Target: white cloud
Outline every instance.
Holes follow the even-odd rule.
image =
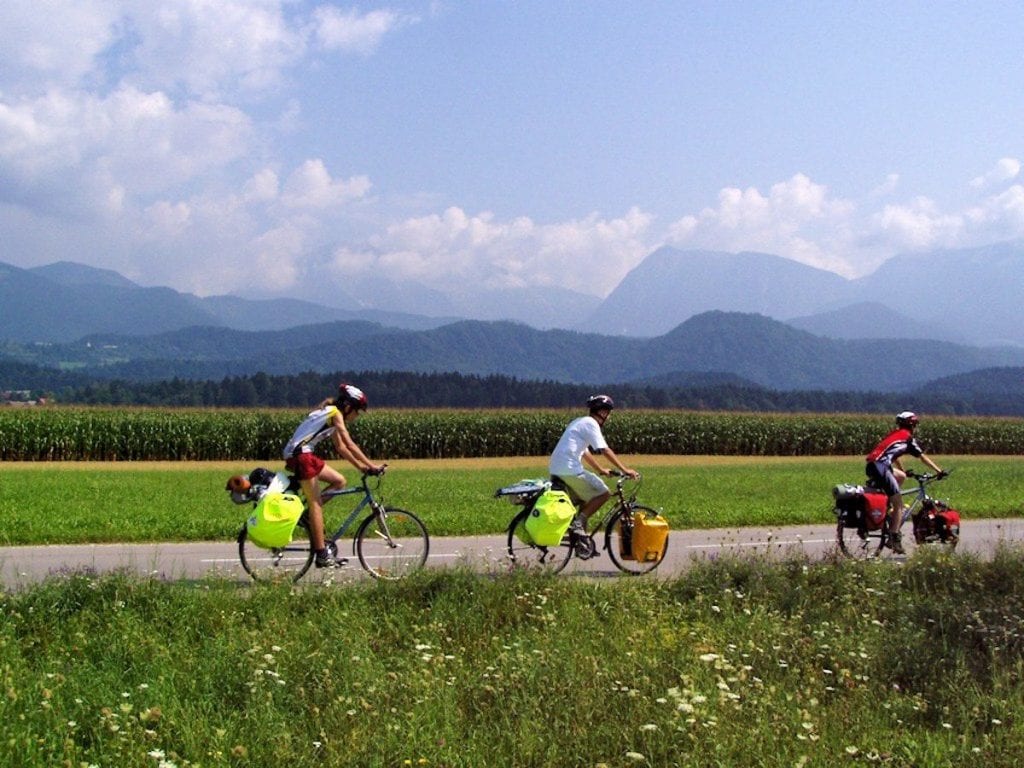
[[[930,197],[906,191],[897,172],[855,199],[841,196],[800,172],[769,187],[725,187],[704,210],[680,211],[677,220],[662,224],[637,205],[618,216],[591,214],[560,221],[538,221],[539,214],[498,218],[489,212],[469,213],[459,204],[423,205],[446,195],[443,188],[417,198],[417,190],[401,190],[406,199],[417,199],[416,216],[394,203],[395,190],[382,189],[359,171],[357,157],[342,175],[324,148],[282,144],[283,129],[298,127],[304,104],[284,89],[307,68],[347,55],[366,56],[378,51],[389,36],[420,22],[419,17],[386,8],[364,11],[316,0],[165,0],[156,4],[123,0],[11,0],[0,5],[0,227],[33,258],[70,258],[123,269],[130,278],[205,293],[246,292],[255,271],[283,291],[300,283],[319,254],[332,253],[337,274],[376,269],[394,279],[411,278],[436,287],[562,286],[592,294],[605,294],[650,252],[665,242],[683,248],[765,251],[849,275],[863,274],[899,251],[966,245],[1024,236],[1024,187],[1019,182],[1022,161],[1006,156],[957,190],[971,197],[943,208]],[[61,240],[54,231],[74,232]]]
[[[1021,161],[1015,158],[1006,157],[999,160],[997,164],[986,173],[973,179],[970,183],[971,187],[978,189],[983,189],[998,185],[1014,179],[1020,174],[1021,166]]]
[[[77,83],[95,71],[96,60],[116,37],[121,4],[112,0],[5,0],[0,6],[0,29],[3,35],[3,43],[0,47],[0,82],[4,91],[19,93],[36,89]]]
[[[279,180],[276,172],[269,168],[263,168],[244,183],[243,194],[245,200],[251,202],[265,202],[273,200],[277,197],[279,190]]]
[[[854,270],[848,259],[850,224],[856,212],[856,205],[851,201],[831,196],[825,186],[814,182],[804,174],[796,174],[787,181],[774,184],[766,195],[755,189],[725,188],[719,194],[718,207],[703,209],[699,214],[684,216],[669,227],[666,241],[676,246],[728,251],[732,252],[748,250],[777,254],[818,267],[848,274]]]
[[[271,291],[286,291],[294,287],[299,275],[299,269],[297,265],[305,251],[305,237],[301,229],[287,224],[259,235],[249,245],[251,259],[247,259],[246,273],[251,281],[256,284],[260,292]]]
[[[306,161],[290,175],[283,188],[282,201],[286,206],[294,208],[326,208],[339,205],[365,195],[371,186],[369,179],[364,176],[357,176],[344,181],[335,181],[331,177],[321,159]]]
[[[524,216],[503,222],[487,212],[472,216],[456,206],[441,213],[408,219],[390,226],[386,232],[371,239],[369,248],[339,247],[335,252],[334,266],[338,272],[385,270],[390,277],[414,279],[442,290],[464,287],[562,286],[590,294],[603,294],[612,289],[622,276],[647,254],[649,247],[647,237],[652,217],[635,208],[622,217],[610,220],[591,215],[585,219],[541,225]]]
[[[858,201],[833,197],[825,187],[798,173],[787,181],[773,185],[767,195],[754,188],[743,190],[728,187],[719,193],[718,205],[683,217],[669,226],[666,242],[681,248],[701,248],[731,252],[750,250],[768,252],[851,277],[866,274],[899,252],[968,246],[1024,237],[1024,186],[1018,184],[993,195],[983,195],[953,210],[944,210],[931,198],[920,195],[879,205],[880,198],[893,198],[899,178],[893,174]],[[1003,160],[986,177],[986,185],[1016,177],[1018,169],[1015,161]]]
[[[900,175],[895,173],[890,173],[884,181],[868,193],[868,199],[873,198],[889,196],[895,192],[898,187],[900,179]]]
[[[176,237],[184,232],[191,220],[191,207],[185,202],[172,203],[165,201],[160,201],[146,208],[145,215],[150,223],[150,232],[155,239],[171,237]]]
[[[918,250],[930,247],[951,245],[956,242],[964,227],[964,219],[962,215],[942,213],[933,201],[925,197],[919,197],[903,205],[888,205],[873,217],[879,232],[884,233],[885,239],[899,250]]]
[[[401,14],[390,10],[379,10],[361,14],[355,10],[342,11],[334,6],[324,5],[313,11],[314,33],[316,41],[326,50],[336,50],[367,55],[376,50],[385,35],[401,27],[417,21],[415,17]]]
[[[124,40],[135,43],[128,56],[133,69],[125,76],[144,88],[172,90],[182,87],[189,93],[209,99],[224,99],[237,89],[252,92],[278,85],[283,71],[301,59],[306,49],[306,35],[297,23],[288,19],[284,12],[285,3],[278,0],[163,0],[159,3],[133,4],[126,12],[130,34]]]
[[[7,181],[0,190],[0,200],[77,214],[108,210],[111,189],[119,189],[122,198],[137,198],[159,193],[215,173],[245,153],[251,141],[252,126],[247,116],[231,106],[188,102],[178,108],[164,93],[121,88],[102,98],[89,94],[55,90],[37,98],[7,103],[0,101],[0,178]]]

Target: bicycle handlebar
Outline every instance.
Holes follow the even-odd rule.
[[[631,477],[616,469],[609,470],[609,475],[619,478],[626,479]],[[639,481],[641,478],[640,473],[637,473],[635,478],[631,478]]]
[[[913,470],[907,470],[907,476],[917,480],[922,484],[930,482],[942,480],[949,476],[952,472],[952,470],[943,470],[937,473],[919,473]]]

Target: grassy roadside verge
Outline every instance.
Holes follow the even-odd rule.
[[[249,508],[232,505],[222,487],[228,475],[251,470],[257,462],[64,462],[56,463],[0,463],[0,544],[215,540],[232,538]],[[818,523],[831,519],[830,487],[839,482],[861,482],[863,469],[860,457],[722,457],[626,456],[628,463],[645,474],[639,500],[663,508],[673,528],[695,528]],[[494,489],[526,477],[544,477],[546,465],[544,457],[503,459],[403,460],[393,462],[382,486],[387,502],[420,513],[433,535],[493,534],[503,530],[515,509],[493,498]],[[1024,457],[948,456],[939,457],[943,466],[954,469],[954,475],[935,489],[969,518],[1006,517],[1024,514]],[[281,465],[270,462],[263,465],[279,470]]]
[[[923,553],[898,570],[885,563],[706,561],[673,581],[488,578],[460,571],[425,572],[402,584],[361,584],[342,590],[241,589],[221,582],[183,584],[76,576],[0,597],[0,763],[11,768],[54,766],[467,766],[692,766],[759,765],[1016,766],[1024,748],[1024,694],[1019,684],[1024,650],[1024,559],[1004,551],[989,562]]]

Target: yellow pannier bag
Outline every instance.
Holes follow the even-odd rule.
[[[631,549],[634,560],[641,562],[658,562],[663,558],[667,547],[669,531],[668,521],[660,514],[650,515],[637,510],[633,515],[632,540]]]
[[[252,514],[248,518],[246,523],[248,538],[256,545],[267,549],[283,547],[290,543],[293,531],[303,512],[304,506],[301,498],[295,494],[268,492],[261,498]]]
[[[542,546],[555,546],[559,544],[576,513],[576,509],[567,493],[548,489],[538,498],[526,520],[524,527],[532,543]]]

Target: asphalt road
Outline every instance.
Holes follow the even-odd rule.
[[[79,571],[102,573],[120,570],[170,580],[191,580],[215,575],[245,583],[249,578],[240,567],[234,540],[215,542],[0,547],[0,582],[9,590],[41,581],[50,576]],[[818,525],[775,528],[745,528],[671,531],[668,554],[656,573],[664,577],[679,573],[695,560],[734,555],[783,557],[790,553],[804,553],[813,559],[823,558],[835,549],[835,525]],[[484,572],[500,572],[508,568],[504,536],[492,536],[431,538],[428,566],[468,566]],[[963,521],[959,550],[989,557],[1000,543],[1024,544],[1024,518]],[[573,559],[564,573],[583,573],[594,576],[618,575],[606,552],[599,557],[585,562]],[[311,571],[302,581],[311,582],[329,572],[334,583],[368,578],[353,557],[349,565],[337,572]]]

